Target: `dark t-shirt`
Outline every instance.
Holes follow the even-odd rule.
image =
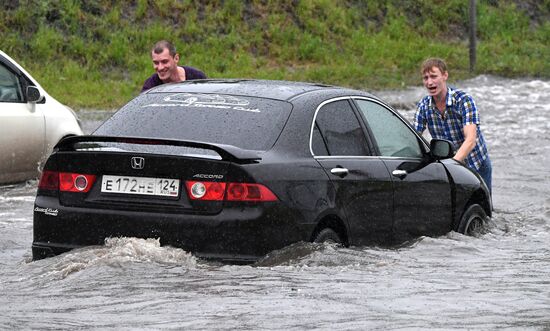
[[[187,66],[181,66],[185,71],[186,80],[207,79],[206,75],[201,71],[195,68]],[[141,92],[145,91],[156,86],[164,84],[164,82],[159,78],[157,73],[155,73],[144,82]]]

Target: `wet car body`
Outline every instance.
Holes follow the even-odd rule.
[[[407,121],[380,100],[366,92],[337,87],[305,83],[249,80],[206,80],[159,86],[139,96],[116,113],[91,135],[66,139],[60,143],[46,163],[35,201],[33,259],[54,255],[79,247],[102,244],[107,237],[160,238],[161,244],[180,247],[199,256],[235,262],[256,260],[273,250],[301,241],[338,241],[345,245],[393,245],[421,235],[437,236],[466,227],[464,218],[491,216],[491,203],[487,189],[478,176],[450,157],[452,153],[450,142],[432,141],[431,145],[413,131]],[[125,181],[135,185],[134,192],[123,186]]]
[[[0,184],[12,183],[38,177],[40,167],[55,146],[62,138],[82,134],[78,119],[73,111],[50,96],[28,72],[6,54],[0,50]]]

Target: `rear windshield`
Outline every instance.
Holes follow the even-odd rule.
[[[289,116],[291,109],[291,104],[287,102],[269,99],[218,94],[182,93],[151,93],[140,95],[119,110],[92,134],[97,135],[160,138],[197,141],[233,145],[240,148],[252,150],[267,150],[272,147],[283,128]]]

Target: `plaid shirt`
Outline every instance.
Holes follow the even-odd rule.
[[[427,125],[430,134],[433,138],[444,139],[451,141],[457,150],[465,140],[463,130],[464,126],[470,124],[476,124],[477,130],[476,145],[470,153],[465,161],[467,166],[474,170],[478,171],[488,155],[486,144],[479,125],[480,123],[478,111],[472,97],[464,92],[448,87],[445,114],[444,118],[436,107],[432,97],[428,96],[424,97],[418,104],[414,119],[413,125],[416,131],[421,133],[425,130]]]

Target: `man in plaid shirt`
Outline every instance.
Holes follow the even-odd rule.
[[[447,86],[448,73],[445,61],[435,58],[430,58],[423,63],[422,68],[423,83],[429,94],[418,103],[413,125],[417,132],[421,134],[427,127],[432,138],[445,139],[451,141],[457,150],[454,159],[465,164],[470,168],[478,172],[491,192],[492,168],[485,141],[480,129],[480,123],[478,111],[472,97],[464,92]]]

